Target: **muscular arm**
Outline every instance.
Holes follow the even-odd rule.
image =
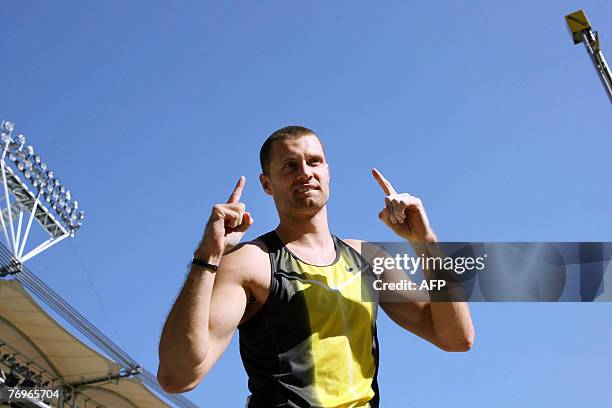
[[[216,273],[198,266],[192,266],[185,283],[167,319],[160,338],[159,351],[160,363],[158,373],[158,381],[165,391],[172,393],[186,392],[197,386],[219,358],[226,348],[245,311],[247,300],[245,283],[248,278],[244,264],[253,245],[244,245],[222,258],[219,269]]]
[[[380,306],[391,319],[401,327],[412,332],[435,345],[443,350],[451,352],[462,352],[467,351],[472,347],[474,336],[474,331],[467,306],[464,302],[381,302]]]
[[[206,267],[192,266],[185,283],[164,325],[159,346],[159,366],[157,376],[159,383],[166,392],[177,393],[189,391],[199,383],[212,367],[226,348],[238,324],[245,313],[247,301],[247,287],[252,278],[253,264],[252,251],[262,251],[257,245],[247,244],[236,246],[246,231],[253,224],[253,219],[240,199],[246,180],[241,176],[226,204],[214,204],[205,229],[204,236],[195,254],[198,259],[213,265],[219,265],[217,273]]]
[[[467,302],[453,301],[434,301],[427,304],[431,318],[432,332],[436,334],[436,345],[446,351],[454,351],[461,352],[468,351],[472,347],[475,335],[475,331],[473,325]],[[426,243],[411,243],[414,248],[416,253],[422,253],[429,257],[443,257],[435,239],[430,242]],[[454,296],[452,295],[448,296],[452,299],[464,298],[464,294],[459,284],[453,288],[449,288],[451,292],[455,290],[461,291],[461,294]],[[436,272],[425,269],[424,272],[426,279],[434,279],[438,277]]]
[[[414,300],[413,296],[407,295],[405,301],[380,302],[381,308],[396,324],[426,340],[446,351],[467,351],[471,348],[475,335],[467,302],[441,302],[419,301]],[[357,240],[346,240],[352,247],[359,251],[363,241]]]
[[[466,351],[471,348],[475,334],[467,303],[463,302],[423,302],[410,301],[397,303],[380,303],[384,311],[400,326],[411,331],[447,351]],[[400,237],[406,239],[414,248],[417,254],[422,253],[430,257],[431,251],[438,252],[436,236],[431,227],[423,203],[419,198],[406,193],[398,194],[390,182],[376,169],[372,169],[372,174],[385,194],[385,206],[379,214],[381,221]],[[424,270],[425,275],[428,280],[432,271]]]

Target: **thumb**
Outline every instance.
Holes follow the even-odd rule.
[[[244,233],[254,222],[253,218],[249,212],[245,212],[243,215],[242,222],[236,229],[235,227],[235,231]]]

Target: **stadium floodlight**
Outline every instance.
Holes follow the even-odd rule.
[[[32,145],[26,146],[27,138],[21,133],[14,140],[12,136],[15,128],[14,124],[8,121],[3,121],[0,126],[0,148],[2,152],[0,180],[3,188],[3,199],[0,218],[3,236],[15,259],[21,264],[68,237],[72,237],[80,227],[84,216],[81,211],[75,218],[65,210],[70,208],[72,213],[78,206],[78,202],[71,197],[69,191],[61,183],[54,173],[35,151]],[[24,254],[33,221],[37,221],[50,237]],[[23,221],[28,212],[29,218],[25,226]]]
[[[599,37],[598,32],[593,30],[584,10],[579,10],[566,16],[566,20],[570,34],[573,40],[574,44],[583,43],[606,91],[611,102],[612,102],[612,75],[600,47]]]

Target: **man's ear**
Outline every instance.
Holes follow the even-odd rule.
[[[263,189],[266,194],[272,195],[272,192],[270,186],[270,181],[268,177],[264,174],[263,173],[259,175],[259,179]]]

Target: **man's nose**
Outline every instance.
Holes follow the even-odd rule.
[[[298,178],[301,180],[307,180],[311,178],[312,176],[312,170],[311,168],[306,161],[302,161],[300,165],[298,167]]]

